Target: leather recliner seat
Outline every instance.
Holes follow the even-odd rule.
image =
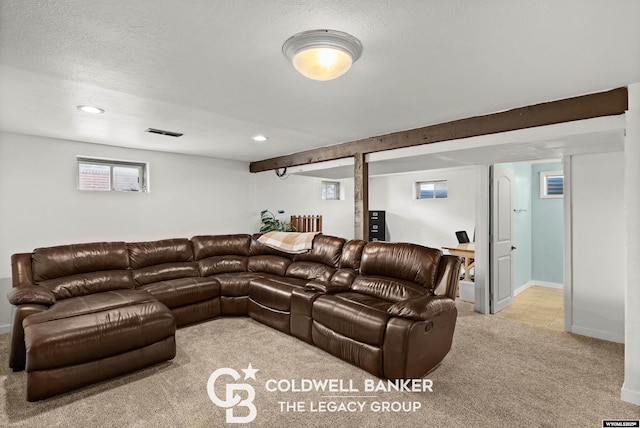
[[[332,292],[320,295],[314,301],[312,311],[312,340],[315,345],[380,377],[394,378],[409,378],[422,376],[432,369],[450,349],[457,312],[454,304],[438,317],[421,319],[416,312],[410,317],[401,309],[414,304],[418,308],[421,302],[437,300],[435,292],[437,287],[438,269],[446,266],[447,258],[441,263],[442,255],[439,250],[408,244],[372,242],[366,245],[362,251],[359,273],[348,287],[345,282],[334,284]],[[455,293],[455,282],[444,286],[445,292]],[[452,300],[446,294],[439,298]],[[434,341],[435,334],[443,336]]]

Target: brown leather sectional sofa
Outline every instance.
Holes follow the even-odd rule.
[[[133,243],[107,242],[50,247],[12,256],[13,288],[8,297],[15,307],[9,365],[16,371],[27,369],[27,400],[34,401],[170,359],[175,356],[175,328],[225,315],[248,315],[260,322],[312,344],[377,376],[393,379],[421,377],[435,367],[450,350],[457,314],[454,300],[459,277],[460,259],[415,244],[367,242],[317,234],[310,252],[293,256],[260,244],[257,235],[236,234]]]

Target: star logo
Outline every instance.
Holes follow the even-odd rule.
[[[251,364],[250,362],[248,366],[246,369],[241,369],[245,374],[244,380],[250,379],[257,380],[256,377],[256,372],[260,370],[256,369],[254,369]]]

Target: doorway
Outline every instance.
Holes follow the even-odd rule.
[[[563,163],[557,160],[495,164],[492,185],[496,186],[496,170],[509,186],[503,186],[501,192],[512,191],[510,195],[498,194],[499,189],[493,189],[491,195],[493,202],[491,206],[492,240],[490,256],[490,280],[492,295],[490,302],[490,313],[497,313],[515,301],[519,306],[510,310],[521,317],[555,325],[562,317],[562,313],[558,314],[558,305],[562,308],[562,291],[564,280],[564,210],[563,206],[564,182]],[[511,197],[510,218],[497,221],[500,216],[507,217],[508,201],[503,201],[505,206],[501,214],[496,199],[506,199]],[[507,236],[507,226],[512,228],[511,242],[500,244],[499,235]],[[511,280],[510,288],[504,285]],[[497,254],[502,245],[501,254]],[[527,293],[519,298],[520,293]]]

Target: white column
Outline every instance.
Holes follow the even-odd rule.
[[[625,115],[626,123],[625,150],[625,184],[626,244],[625,295],[625,369],[624,382],[621,393],[621,400],[640,405],[640,82],[628,86],[628,109]]]

